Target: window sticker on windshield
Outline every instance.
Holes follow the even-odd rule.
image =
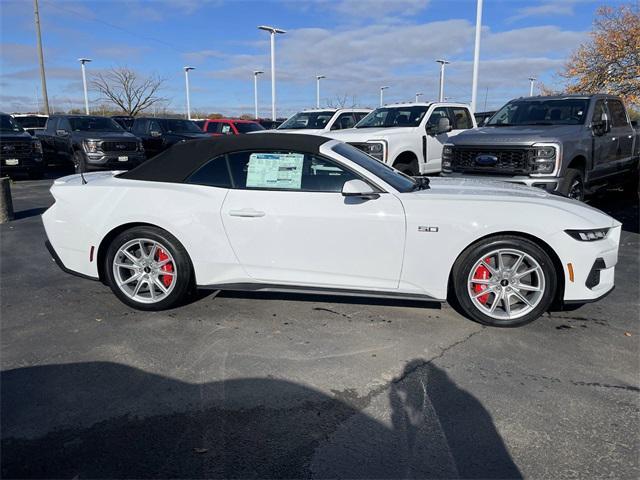
[[[301,184],[302,174],[304,158],[304,154],[292,153],[283,154],[261,153],[252,153],[249,160],[246,183],[246,187],[253,188],[301,189]]]

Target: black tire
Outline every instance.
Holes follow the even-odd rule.
[[[558,188],[559,192],[566,196],[583,202],[585,198],[585,193],[584,176],[581,170],[573,168],[568,168],[566,174]]]
[[[555,298],[557,286],[557,273],[553,262],[547,253],[535,243],[525,238],[511,235],[505,235],[486,238],[476,243],[467,248],[459,257],[454,265],[452,272],[452,283],[457,304],[468,317],[475,321],[485,325],[497,327],[518,327],[526,324],[538,318],[549,309]],[[490,253],[499,249],[513,249],[524,253],[532,257],[539,265],[544,275],[544,289],[536,306],[528,313],[517,318],[509,319],[498,319],[484,313],[473,303],[469,290],[468,281],[472,270],[478,260],[483,258]]]
[[[159,228],[150,226],[134,227],[119,234],[111,241],[105,256],[104,272],[108,284],[116,296],[125,304],[139,310],[155,311],[168,309],[179,305],[185,301],[192,290],[193,283],[193,269],[187,252],[180,242],[168,232]],[[155,303],[145,303],[137,301],[129,296],[118,286],[114,276],[113,263],[118,250],[129,241],[140,238],[152,240],[161,244],[170,254],[174,258],[177,274],[174,278],[175,284],[169,295]]]
[[[414,158],[413,160],[406,159],[399,160],[394,164],[394,168],[407,175],[411,176],[415,176],[419,175],[419,168],[417,159]]]
[[[85,156],[81,151],[77,150],[76,150],[73,155],[73,160],[74,172],[77,173],[86,172],[86,161]]]

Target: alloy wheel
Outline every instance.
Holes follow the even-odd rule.
[[[473,305],[482,313],[496,320],[512,320],[525,316],[536,308],[543,298],[545,291],[545,277],[542,267],[532,256],[520,250],[511,248],[505,248],[492,251],[478,259],[470,271],[467,281],[467,291]]]
[[[126,295],[134,301],[147,304],[156,303],[166,298],[174,289],[176,282],[177,268],[175,260],[168,249],[158,241],[144,238],[129,240],[119,248],[114,257],[112,266],[115,281],[119,289]]]

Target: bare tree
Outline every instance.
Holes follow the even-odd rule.
[[[353,94],[349,100],[349,95],[345,93],[344,95],[337,95],[333,98],[327,100],[327,106],[333,108],[354,108],[357,104],[357,97]]]
[[[135,116],[139,113],[151,107],[155,104],[164,102],[166,99],[157,94],[163,85],[164,79],[157,77],[139,77],[136,72],[126,67],[117,67],[112,69],[105,73],[99,73],[94,76],[91,83],[93,87],[99,91],[106,101],[113,103],[128,115]]]

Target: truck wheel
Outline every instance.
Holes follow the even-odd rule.
[[[115,295],[124,303],[139,310],[157,311],[177,306],[185,300],[192,287],[192,266],[185,248],[173,235],[157,227],[143,226],[132,228],[121,233],[112,241],[107,250],[104,267],[107,281]]]
[[[499,327],[517,327],[535,320],[548,310],[554,300],[557,286],[556,270],[549,255],[535,243],[522,237],[504,235],[485,239],[471,246],[461,254],[454,265],[452,272],[452,281],[457,302],[467,316],[482,324]]]
[[[629,175],[629,179],[623,184],[623,188],[624,194],[630,198],[638,198],[640,195],[640,172],[637,168]]]
[[[73,155],[74,172],[77,173],[85,172],[86,170],[86,163],[85,158],[82,152],[78,151],[75,151]]]
[[[584,201],[585,195],[584,179],[582,171],[578,169],[568,168],[565,176],[559,187],[559,192],[570,198],[575,199],[580,201]]]
[[[414,159],[408,162],[403,161],[399,161],[394,164],[394,168],[407,175],[411,176],[415,176],[419,175],[419,169],[417,160]]]

